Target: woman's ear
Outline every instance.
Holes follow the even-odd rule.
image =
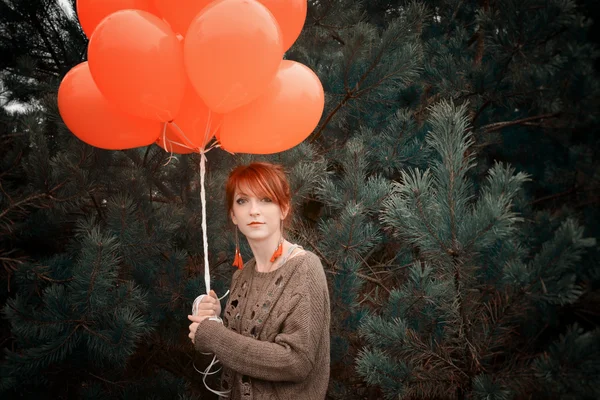
[[[237,220],[235,216],[234,215],[233,211],[230,212],[230,217],[234,225],[237,225]]]
[[[282,210],[282,220],[284,220],[286,219],[290,209],[290,207],[289,205],[285,205],[281,208]]]

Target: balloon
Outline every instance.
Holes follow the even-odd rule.
[[[163,18],[170,24],[173,31],[177,32],[185,36],[189,26],[193,19],[198,15],[200,11],[212,2],[214,0],[179,0],[175,2],[172,0],[154,0],[154,4]]]
[[[269,154],[286,150],[299,144],[312,132],[317,125],[324,109],[324,91],[319,79],[311,69],[295,61],[283,60],[280,66],[275,78],[264,93],[254,101],[225,115],[220,134],[220,141],[227,151],[236,153]]]
[[[184,45],[184,61],[187,73],[195,90],[212,110],[219,113],[225,113],[250,102],[261,94],[273,78],[283,55],[281,33],[278,25],[272,14],[261,4],[254,0],[217,0],[205,8],[192,22],[186,34]]]
[[[107,16],[117,11],[125,9],[133,9],[142,10],[150,12],[157,12],[151,0],[77,0],[76,7],[78,18],[85,35],[90,38],[98,24]]]
[[[223,115],[212,112],[194,91],[190,84],[188,84],[180,112],[172,123],[168,123],[163,137],[162,132],[157,141],[158,145],[167,151],[182,154],[188,154],[205,148],[209,141],[213,138],[220,128],[223,119]]]
[[[301,32],[307,15],[307,0],[258,0],[269,9],[277,21],[282,33],[283,48],[286,52],[297,39]]]
[[[147,12],[136,10],[122,10],[109,15],[99,24],[89,42],[88,55],[91,73],[98,87],[107,99],[124,111],[146,118],[165,122],[173,120],[178,113],[185,90],[186,80],[182,56],[182,45],[166,22]]]
[[[215,136],[215,134],[222,124],[223,115],[211,111],[193,89],[190,84],[186,88],[183,104],[179,113],[172,123],[168,125],[167,129],[169,136],[173,141],[192,148],[196,151],[200,148],[204,149],[209,141]]]
[[[67,127],[81,140],[93,146],[105,149],[119,150],[149,145],[155,141],[161,131],[162,123],[144,119],[121,112],[106,100],[96,86],[90,72],[88,62],[83,62],[70,70],[63,79],[58,89],[58,105],[60,114]]]

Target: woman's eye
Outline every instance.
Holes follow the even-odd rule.
[[[263,201],[267,202],[271,202],[273,201],[269,198],[264,198]]]
[[[246,200],[242,198],[238,199],[236,201],[237,204],[241,204]]]

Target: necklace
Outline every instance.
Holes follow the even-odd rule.
[[[296,244],[291,244],[286,253],[283,257],[277,257],[277,259],[271,266],[268,270],[263,272],[264,273],[268,273],[278,268],[284,264],[288,259],[295,249],[302,246],[300,246]],[[277,268],[274,267],[277,265]]]

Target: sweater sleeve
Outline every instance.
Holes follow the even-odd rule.
[[[197,351],[214,353],[223,364],[244,375],[263,380],[300,382],[306,378],[314,365],[320,341],[324,335],[329,335],[329,301],[325,276],[319,261],[320,271],[310,271],[318,268],[308,268],[309,272],[304,286],[286,317],[283,327],[272,342],[258,340],[230,330],[216,321],[205,320],[198,327],[195,339]]]

